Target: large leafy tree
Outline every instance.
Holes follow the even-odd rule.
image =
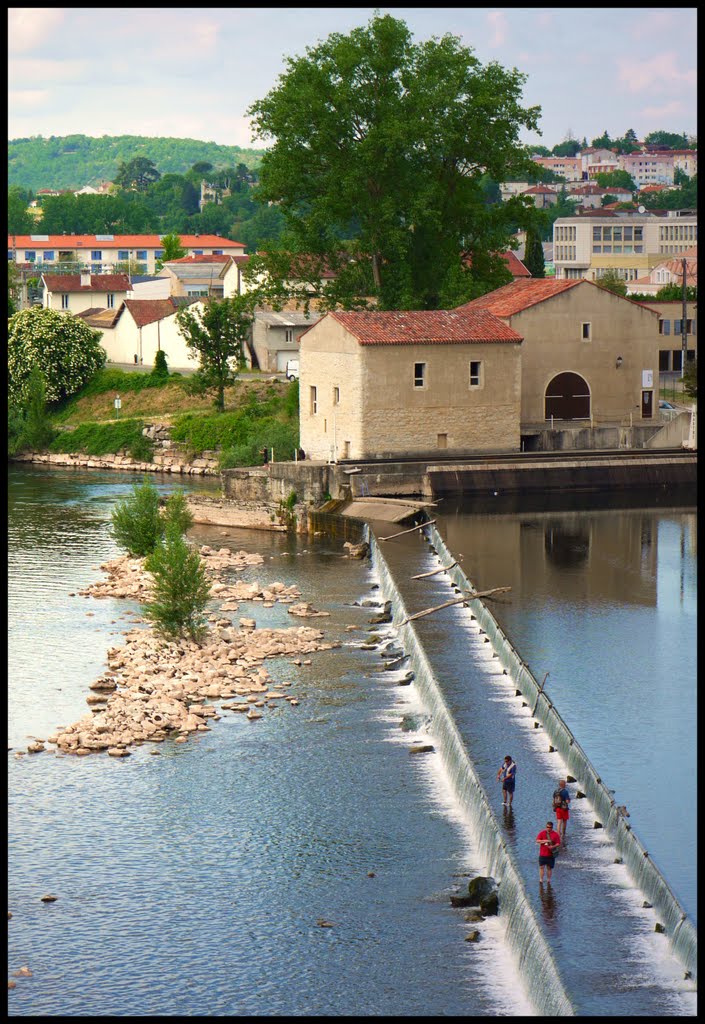
[[[175,233],[171,233],[163,236],[161,240],[162,250],[162,257],[156,261],[156,270],[161,270],[164,264],[169,261],[182,258],[187,255],[187,250],[182,246],[180,237]]]
[[[619,188],[633,192],[637,191],[637,186],[633,179],[627,171],[620,169],[610,172],[603,172],[596,175],[597,184],[602,187],[609,188]]]
[[[645,139],[645,143],[667,146],[672,149],[678,149],[689,148],[689,140],[686,134],[675,133],[662,130],[657,130],[646,135]]]
[[[338,290],[353,265],[339,259],[340,243],[353,224],[355,239],[347,254],[369,263],[373,291],[383,308],[436,308],[470,298],[500,271],[501,259],[492,255],[508,247],[509,225],[522,215],[523,201],[487,205],[480,181],[486,173],[498,181],[528,169],[529,157],[518,141],[520,128],[536,130],[540,108],[520,105],[525,75],[492,62],[485,66],[453,35],[414,44],[405,22],[376,14],[367,26],[354,29],[349,35],[333,34],[300,57],[289,58],[277,86],[248,110],[256,137],[274,142],[264,155],[260,171],[259,199],[278,204],[290,227],[281,247],[325,257],[331,267],[337,260]]]
[[[34,221],[27,209],[28,203],[25,190],[13,185],[8,190],[8,232],[12,234],[30,234],[34,229]]]
[[[113,182],[123,188],[144,192],[150,185],[159,180],[161,175],[152,161],[144,156],[138,156],[127,162],[120,162]]]
[[[102,335],[71,314],[40,307],[34,307],[15,313],[8,321],[8,388],[11,401],[22,403],[28,400],[31,371],[38,366],[44,374],[46,399],[50,404],[73,394],[92,378],[105,363],[106,353],[99,343]]]
[[[254,318],[255,307],[260,297],[257,289],[241,294],[237,294],[221,300],[208,300],[203,305],[185,306],[180,309],[176,317],[180,332],[192,354],[199,356],[201,376],[206,383],[217,388],[217,406],[220,411],[225,409],[224,395],[225,387],[234,381],[243,360],[243,344],[247,340]]]

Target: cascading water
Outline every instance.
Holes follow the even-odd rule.
[[[432,717],[434,737],[448,770],[456,795],[468,813],[478,837],[478,848],[492,874],[500,884],[500,912],[506,921],[507,939],[517,958],[520,972],[525,981],[529,998],[539,1013],[545,1016],[567,1016],[575,1013],[554,959],[528,899],[520,873],[473,767],[468,752],[447,705],[412,623],[402,624],[407,615],[402,599],[374,537],[370,530],[369,539],[373,560],[378,572],[383,598],[392,601],[394,623],[409,659],[409,666],[415,674],[414,681],[422,700]]]
[[[564,721],[487,607],[480,599],[468,601],[468,606],[489,639],[500,663],[530,706],[535,720],[540,723],[555,748],[591,803],[600,822],[615,845],[636,886],[640,889],[657,912],[675,955],[694,980],[697,976],[697,931],[661,873],[620,811],[598,773]],[[450,565],[455,559],[434,525],[428,524],[429,541],[444,564]],[[475,589],[458,564],[446,571],[454,584],[462,593]]]

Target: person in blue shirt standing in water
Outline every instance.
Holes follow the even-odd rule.
[[[503,801],[503,805],[508,804],[511,808],[515,786],[516,765],[510,755],[505,755],[504,760],[497,773],[497,780],[502,780]]]

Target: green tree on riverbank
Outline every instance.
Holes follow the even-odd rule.
[[[206,618],[204,611],[210,596],[210,583],[200,555],[186,543],[177,524],[173,522],[167,525],[164,538],[145,561],[145,567],[153,576],[153,599],[145,607],[145,615],[153,621],[158,632],[169,638],[185,637],[198,641],[206,631]]]

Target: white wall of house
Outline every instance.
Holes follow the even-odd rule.
[[[190,355],[176,323],[176,313],[142,327],[138,326],[127,308],[123,312],[114,328],[103,330],[101,344],[105,350],[109,361],[116,363],[134,363],[136,354],[138,362],[146,367],[153,366],[156,353],[160,348],[166,355],[169,370],[174,371],[199,368],[199,360]],[[193,308],[202,304],[194,304]]]
[[[49,309],[76,314],[92,308],[112,308],[117,309],[129,294],[125,291],[103,292],[56,292],[44,291],[44,306]]]
[[[126,297],[129,299],[145,299],[170,298],[170,289],[169,280],[158,276],[149,281],[138,282],[134,282],[131,290],[127,292]]]

